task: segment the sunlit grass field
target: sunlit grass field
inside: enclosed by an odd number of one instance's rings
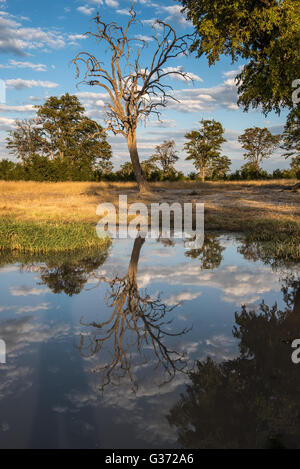
[[[286,191],[284,186],[292,186],[296,181],[290,180],[271,181],[215,182],[164,182],[151,184],[152,193],[140,195],[134,182],[121,183],[99,182],[101,183],[79,182],[49,183],[0,181],[0,249],[10,249],[37,252],[57,251],[99,247],[104,242],[97,237],[95,227],[99,219],[96,213],[97,204],[104,202],[111,202],[118,205],[119,194],[127,194],[129,203],[140,201],[148,205],[152,202],[197,202],[205,204],[205,230],[245,232],[251,241],[258,240],[271,243],[276,249],[278,257],[290,256],[300,259],[300,199],[299,192]]]

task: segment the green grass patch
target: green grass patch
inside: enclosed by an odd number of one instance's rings
[[[262,219],[256,220],[249,225],[246,230],[246,243],[255,243],[260,245],[260,251],[264,252],[266,259],[270,258],[294,261],[300,261],[300,221],[265,220]]]
[[[97,235],[95,226],[87,223],[65,223],[25,222],[2,217],[0,220],[0,251],[14,251],[26,253],[51,253],[68,252],[95,249],[105,249],[109,246],[111,242],[109,238],[100,239]]]

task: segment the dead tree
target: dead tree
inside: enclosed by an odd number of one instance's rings
[[[141,51],[147,43],[130,36],[130,29],[136,22],[136,13],[132,7],[130,11],[130,18],[125,28],[114,22],[108,23],[103,22],[99,14],[92,20],[96,30],[85,33],[88,37],[93,37],[107,46],[110,57],[110,64],[106,64],[87,52],[81,52],[71,61],[76,65],[77,79],[80,74],[80,65],[84,63],[85,73],[83,83],[93,86],[97,85],[104,89],[108,94],[110,101],[106,109],[106,127],[103,131],[111,131],[116,135],[121,134],[126,138],[130,156],[140,192],[147,192],[149,188],[142,171],[138,154],[136,133],[139,122],[146,122],[150,115],[160,116],[160,109],[166,107],[168,99],[176,100],[170,93],[172,87],[164,83],[164,79],[170,75],[179,75],[187,80],[191,79],[189,75],[180,69],[165,68],[168,61],[188,52],[191,35],[178,36],[173,28],[165,22],[158,20],[153,24],[154,33],[152,37],[155,45],[152,61],[144,68],[142,64]]]

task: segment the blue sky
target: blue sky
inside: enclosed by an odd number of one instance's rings
[[[4,81],[6,86],[6,101],[0,105],[0,158],[9,156],[5,147],[5,138],[8,130],[13,128],[14,119],[34,117],[34,104],[41,104],[46,97],[66,93],[77,94],[84,105],[89,116],[103,125],[107,98],[100,87],[77,86],[74,67],[70,63],[77,53],[84,50],[94,53],[105,62],[110,63],[102,45],[82,36],[90,27],[92,18],[98,10],[104,21],[116,21],[124,24],[128,19],[128,13],[132,0],[74,0],[43,2],[39,0],[0,0],[0,80]],[[141,160],[152,156],[155,146],[170,138],[175,140],[181,158],[176,167],[186,173],[194,169],[191,163],[186,161],[183,149],[185,132],[197,128],[200,120],[213,118],[220,121],[226,130],[225,136],[227,140],[222,151],[232,159],[232,169],[238,169],[244,161],[241,148],[237,141],[237,137],[245,128],[253,126],[265,126],[275,133],[281,132],[286,116],[286,112],[277,117],[273,112],[265,118],[259,110],[246,113],[237,107],[236,87],[233,79],[242,63],[231,64],[230,58],[223,58],[214,66],[209,68],[205,58],[197,59],[193,56],[177,58],[169,63],[168,67],[182,67],[193,76],[194,80],[188,82],[173,78],[169,80],[174,90],[174,95],[180,102],[170,102],[168,108],[163,112],[160,123],[154,120],[138,130],[138,141]],[[141,22],[131,31],[134,37],[144,37],[148,43],[143,52],[143,58],[145,65],[150,59],[153,47],[151,22],[158,18],[164,20],[173,26],[180,35],[192,32],[192,28],[180,12],[180,5],[177,1],[167,0],[159,3],[151,0],[137,0],[136,5],[137,17]],[[109,140],[113,148],[113,161],[116,168],[129,158],[125,137],[109,135]],[[289,166],[278,150],[263,166],[269,170]]]

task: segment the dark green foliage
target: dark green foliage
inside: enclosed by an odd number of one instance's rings
[[[6,159],[0,160],[0,180],[21,180],[44,181],[57,182],[62,181],[99,181],[103,180],[112,181],[135,181],[134,175],[132,170],[126,173],[121,170],[114,172],[103,173],[101,170],[91,170],[87,167],[75,166],[68,164],[68,162],[62,162],[58,159],[52,161],[43,156],[34,156],[29,163],[24,165],[10,161]],[[230,181],[237,180],[256,180],[279,179],[300,179],[299,161],[295,161],[291,166],[291,170],[283,170],[277,169],[270,173],[260,169],[258,171],[250,165],[246,164],[240,169],[231,174],[227,174],[223,176],[208,176],[205,180],[226,180]],[[152,182],[169,181],[200,180],[200,177],[194,171],[185,177],[183,173],[179,171],[175,171],[164,178],[163,172],[158,167],[155,171],[145,174],[147,181]]]
[[[13,166],[7,163],[1,163],[1,172],[0,176],[4,179],[19,179],[43,181],[78,181],[85,180],[90,181],[103,178],[112,171],[113,167],[110,161],[112,155],[111,148],[101,127],[94,121],[90,119],[84,114],[85,110],[76,96],[72,96],[67,93],[60,98],[51,97],[42,105],[37,107],[37,119],[16,121],[16,130],[10,132],[7,141],[7,148],[23,162]]]
[[[238,342],[239,352],[235,357],[219,363],[209,356],[204,360],[196,362],[194,369],[189,375],[190,380],[177,402],[167,414],[168,423],[177,430],[177,445],[184,448],[252,449],[257,448],[300,448],[299,430],[300,416],[299,393],[300,389],[299,368],[291,360],[293,349],[290,345],[294,339],[299,337],[300,289],[300,281],[297,276],[284,278],[282,288],[284,307],[280,308],[277,304],[269,306],[263,301],[258,308],[254,309],[242,306],[240,311],[235,313],[235,325],[232,332],[234,339]]]
[[[165,140],[162,144],[155,147],[155,152],[150,159],[149,163],[157,164],[161,166],[162,171],[164,179],[167,179],[170,175],[171,179],[175,175],[176,171],[173,165],[180,159],[175,148],[175,140]]]
[[[229,170],[231,162],[229,158],[220,154],[221,146],[226,140],[223,136],[224,130],[220,122],[214,120],[207,120],[201,119],[201,128],[197,131],[193,131],[186,133],[185,137],[187,140],[184,147],[188,155],[185,160],[192,160],[195,167],[200,173],[203,182],[207,176],[212,180],[221,175],[225,175]]]
[[[241,143],[242,147],[245,151],[244,155],[244,159],[248,161],[248,165],[252,168],[259,172],[262,161],[269,158],[279,144],[281,137],[280,135],[272,135],[270,131],[266,128],[252,127],[254,128],[247,128],[242,135],[238,136],[238,141]]]
[[[199,56],[206,55],[210,65],[215,64],[223,54],[230,56],[233,61],[244,58],[247,62],[238,76],[239,84],[239,103],[247,110],[251,107],[261,106],[265,114],[273,110],[279,113],[282,107],[292,108],[292,82],[299,78],[300,62],[299,46],[300,28],[300,1],[291,0],[180,0],[195,28],[195,39],[192,48]]]
[[[200,259],[201,269],[204,270],[212,270],[220,266],[223,259],[222,253],[225,249],[220,243],[217,235],[209,233],[205,233],[204,241],[203,246],[199,249],[188,250],[185,252],[185,256],[195,259]]]
[[[299,171],[300,169],[300,110],[299,106],[294,108],[293,108],[291,112],[289,113],[282,137],[283,141],[282,148],[286,152],[282,155],[286,158],[292,157],[291,167]]]

